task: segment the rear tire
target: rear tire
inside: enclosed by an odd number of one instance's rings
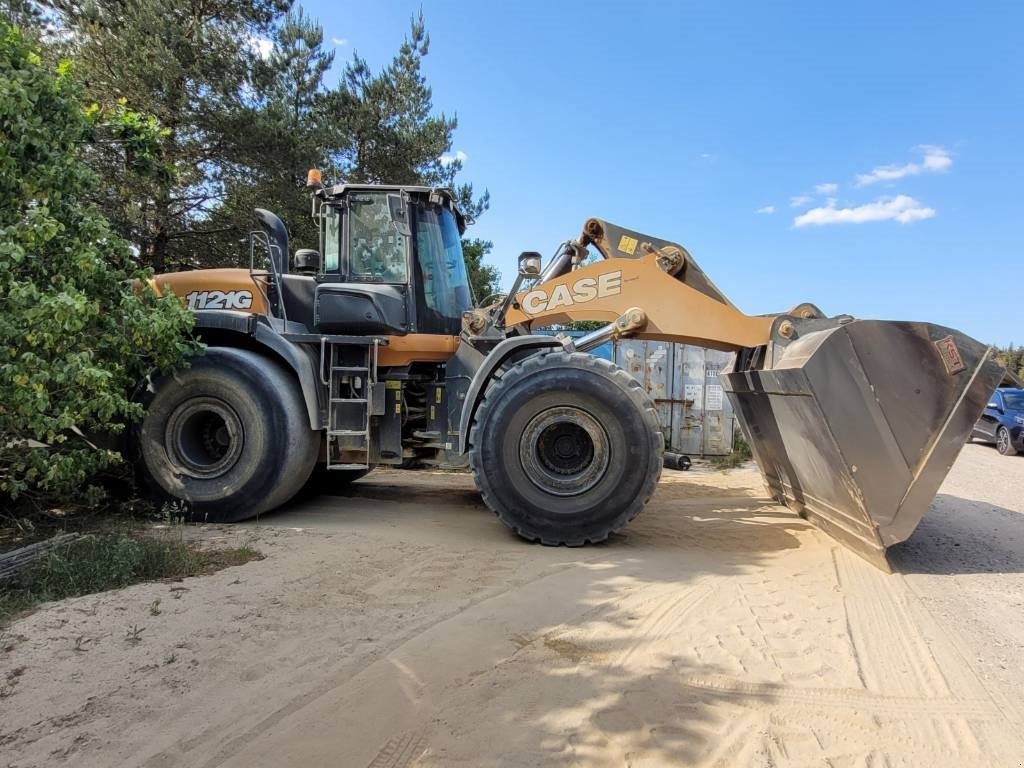
[[[998,452],[1002,455],[1007,456],[1013,456],[1018,454],[1018,450],[1013,445],[1009,431],[1006,427],[1000,426],[997,431],[996,447]]]
[[[141,468],[151,487],[163,496],[188,502],[187,517],[195,521],[235,522],[259,515],[288,501],[308,481],[320,448],[320,434],[310,429],[305,405],[295,377],[272,360],[250,351],[226,347],[209,347],[204,355],[192,359],[190,367],[156,380],[138,435]]]
[[[553,352],[529,357],[504,374],[490,386],[478,410],[470,437],[470,464],[483,499],[503,523],[524,538],[550,545],[576,546],[603,541],[622,528],[638,514],[653,493],[661,473],[664,444],[653,403],[636,380],[610,362],[582,353]]]

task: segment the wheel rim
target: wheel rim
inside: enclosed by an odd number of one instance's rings
[[[165,435],[165,445],[169,458],[183,474],[198,478],[208,479],[220,476],[232,468],[240,456],[244,443],[244,434],[241,422],[235,411],[221,399],[212,397],[200,397],[187,400],[176,407],[169,418]]]
[[[519,450],[521,463],[526,474],[532,483],[545,492],[561,496],[577,495],[592,489],[604,476],[609,463],[609,440],[602,426],[587,412],[574,407],[557,407],[543,411],[532,418],[521,435]]]
[[[1009,437],[1008,432],[1004,429],[1000,429],[997,438],[997,446],[999,451],[1005,453],[1009,448]]]

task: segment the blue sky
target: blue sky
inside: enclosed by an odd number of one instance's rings
[[[459,115],[453,150],[465,153],[463,179],[490,190],[492,206],[469,234],[494,241],[493,259],[509,284],[520,250],[552,252],[559,242],[577,235],[584,219],[594,215],[684,245],[713,280],[746,313],[778,312],[807,300],[829,313],[948,324],[990,343],[1024,343],[1022,315],[1024,180],[1024,5],[1011,3],[770,3],[455,2],[428,0],[422,4],[432,45],[424,67],[438,110]],[[302,4],[322,24],[342,63],[355,50],[377,68],[387,63],[401,41],[419,1],[307,1]]]

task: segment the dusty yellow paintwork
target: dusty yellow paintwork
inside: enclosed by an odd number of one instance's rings
[[[774,317],[747,316],[726,301],[719,300],[663,270],[653,253],[638,259],[614,258],[601,260],[519,293],[505,320],[508,326],[521,324],[530,329],[585,320],[612,322],[632,307],[638,307],[646,314],[646,325],[632,337],[677,342],[730,351],[767,344]],[[157,291],[172,290],[193,309],[231,309],[267,315],[268,311],[265,280],[246,269],[209,269],[154,276],[152,283]],[[460,339],[456,336],[421,334],[387,337],[388,343],[379,349],[378,364],[382,366],[401,366],[416,362],[444,362],[454,355]]]
[[[160,294],[170,291],[179,296],[192,310],[213,309],[230,309],[265,315],[270,313],[266,298],[266,280],[260,276],[252,276],[247,268],[218,268],[156,275],[149,283]],[[409,334],[404,336],[386,336],[387,344],[380,347],[378,354],[378,366],[402,366],[417,362],[445,362],[453,356],[460,340],[457,336],[421,334]],[[248,306],[238,306],[238,297],[252,297]],[[211,299],[216,306],[209,306]]]
[[[264,278],[252,275],[248,269],[240,268],[216,268],[155,275],[149,282],[157,293],[162,294],[170,291],[182,298],[191,309],[232,309],[265,315],[269,312],[266,297],[266,283]],[[189,302],[189,296],[193,294],[201,294],[205,292],[207,304],[213,291],[224,295],[223,306],[196,306],[195,300]],[[228,305],[228,299],[233,293],[236,298],[240,294],[246,294],[250,297],[249,306]],[[214,305],[218,297],[214,296]]]
[[[758,317],[745,315],[728,302],[720,301],[668,274],[658,265],[656,253],[637,259],[611,258],[591,264],[517,294],[516,305],[507,314],[507,325],[522,324],[531,329],[583,320],[612,322],[629,309],[635,307],[641,308],[647,317],[646,327],[630,337],[691,344],[727,351],[762,345],[768,342],[774,317]]]

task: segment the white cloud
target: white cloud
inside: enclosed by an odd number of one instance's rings
[[[248,41],[251,50],[263,59],[267,59],[272,53],[274,48],[274,44],[272,40],[255,36],[251,36]]]
[[[803,206],[811,202],[813,198],[807,195],[798,195],[790,198],[790,206],[795,208]]]
[[[893,181],[909,176],[913,176],[925,173],[939,173],[947,171],[954,163],[950,154],[944,147],[929,145],[919,145],[913,149],[923,155],[921,162],[913,162],[902,165],[892,165],[880,166],[865,174],[858,174],[856,178],[856,187],[862,187],[882,181]]]
[[[761,214],[773,214],[776,210],[775,205],[768,205],[763,207],[756,209],[756,213]]]
[[[439,159],[440,163],[444,166],[448,166],[455,162],[464,163],[468,160],[468,156],[463,150],[459,150],[452,154],[442,154]]]
[[[834,195],[838,190],[838,183],[823,183],[815,186],[815,189],[817,193],[825,195]]]
[[[336,37],[332,37],[331,41],[334,45],[339,47],[348,44],[348,38]]]
[[[913,198],[905,195],[899,195],[894,197],[880,198],[871,203],[847,208],[836,208],[836,199],[829,199],[827,205],[809,210],[795,218],[793,222],[795,227],[814,226],[849,223],[854,224],[891,220],[905,224],[934,217],[937,213],[934,209],[925,206]]]

